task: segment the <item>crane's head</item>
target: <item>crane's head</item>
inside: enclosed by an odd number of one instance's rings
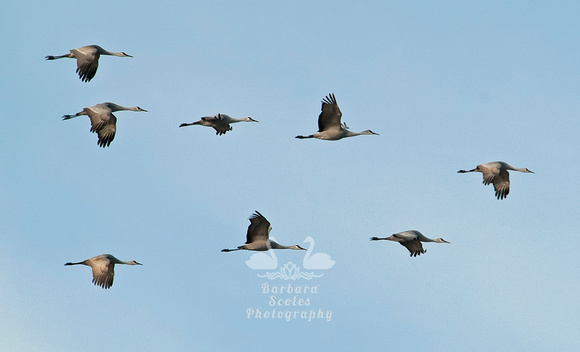
[[[523,169],[526,171],[524,172],[531,173],[535,173],[527,168]]]
[[[374,132],[370,130],[366,130],[361,133],[363,134],[376,135],[380,135],[379,134]]]
[[[122,52],[120,53],[121,55],[119,56],[126,57],[132,57],[132,56],[125,53],[126,52]]]
[[[130,265],[142,265],[142,264],[135,261],[136,260],[132,260],[127,263]]]
[[[449,244],[451,243],[441,238],[437,238],[433,240],[435,241],[433,242],[442,243],[449,243]]]
[[[247,116],[249,117],[245,117],[243,120],[245,121],[252,122],[260,122],[256,120],[251,118],[252,117]]]

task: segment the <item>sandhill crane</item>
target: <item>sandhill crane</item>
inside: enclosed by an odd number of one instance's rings
[[[314,239],[309,236],[303,241],[310,243],[310,245],[307,250],[307,252],[303,260],[303,267],[307,269],[330,269],[335,263],[335,261],[331,259],[329,255],[324,253],[316,253],[313,255],[311,255],[314,245]]]
[[[527,173],[535,173],[526,168],[516,168],[502,161],[498,161],[494,162],[490,162],[485,164],[477,165],[477,167],[471,170],[459,170],[458,173],[479,172],[483,173],[483,184],[486,185],[493,183],[495,191],[495,195],[498,200],[506,198],[510,190],[510,183],[508,170],[512,170]]]
[[[240,250],[265,251],[272,249],[282,249],[305,250],[305,249],[298,245],[288,246],[284,246],[279,244],[273,240],[269,239],[269,233],[272,228],[268,220],[261,214],[257,211],[249,218],[250,222],[247,232],[247,240],[245,244],[237,247],[236,249],[223,249],[222,252],[228,252]]]
[[[426,252],[428,250],[423,250],[421,242],[451,243],[441,238],[431,239],[426,237],[418,231],[414,230],[404,231],[385,238],[372,237],[370,241],[384,240],[388,240],[398,242],[409,250],[411,256],[416,256]]]
[[[101,147],[108,147],[114,139],[116,131],[116,124],[117,118],[111,113],[117,111],[138,111],[147,112],[147,111],[137,106],[133,107],[125,107],[109,102],[98,104],[89,108],[85,108],[80,112],[74,115],[64,115],[63,120],[71,119],[83,115],[88,115],[91,121],[91,127],[90,131],[98,134],[98,140],[97,144]]]
[[[299,135],[295,137],[300,139],[311,138],[317,138],[323,140],[339,140],[343,138],[361,135],[379,135],[371,130],[367,130],[360,132],[353,132],[349,131],[345,123],[341,123],[341,118],[342,114],[336,101],[334,94],[330,94],[323,99],[322,104],[321,112],[318,119],[318,124],[319,128],[318,132],[308,136]]]
[[[109,289],[113,285],[114,273],[114,268],[115,264],[138,265],[143,265],[133,260],[129,261],[122,261],[109,254],[103,254],[88,259],[81,262],[74,263],[70,262],[64,264],[65,266],[74,265],[78,265],[80,264],[90,266],[93,272],[93,279],[92,281],[94,285],[102,287],[104,289]]]
[[[229,131],[233,129],[229,124],[240,122],[260,122],[249,117],[245,117],[240,119],[233,118],[225,114],[218,113],[217,115],[203,117],[198,121],[190,123],[183,123],[178,127],[182,127],[194,125],[200,125],[214,128],[216,131],[216,135],[222,135]]]
[[[123,57],[133,57],[123,52],[110,52],[97,45],[90,45],[70,50],[70,53],[58,56],[54,56],[50,55],[45,57],[48,60],[52,60],[64,58],[77,58],[77,67],[76,71],[83,82],[88,82],[95,76],[98,66],[98,62],[100,55],[107,55]]]

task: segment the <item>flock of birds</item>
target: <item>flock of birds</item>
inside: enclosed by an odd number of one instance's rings
[[[112,113],[118,111],[131,111],[148,112],[138,106],[132,107],[126,107],[108,102],[85,108],[80,112],[73,115],[64,115],[62,119],[66,120],[87,114],[91,122],[91,127],[90,131],[99,135],[97,144],[101,147],[109,147],[115,136],[117,119]],[[379,135],[371,130],[359,132],[351,132],[341,120],[342,115],[334,94],[330,94],[322,100],[321,112],[318,119],[318,132],[308,135],[297,135],[298,139],[314,138],[333,141],[360,135]],[[270,239],[269,234],[272,228],[269,221],[256,210],[250,219],[245,243],[233,249],[223,249],[222,253],[241,250],[260,251],[267,251],[273,249],[307,250],[299,245],[283,246]],[[83,82],[89,82],[97,72],[99,56],[106,55],[125,57],[133,57],[123,52],[110,52],[97,45],[90,45],[70,50],[70,53],[58,56],[46,56],[47,61],[64,58],[73,58],[77,60],[77,73]],[[526,168],[516,168],[502,161],[498,161],[477,165],[473,170],[459,170],[458,173],[482,172],[484,185],[494,184],[495,196],[500,200],[506,198],[510,191],[509,170],[530,173],[534,173]],[[93,283],[105,289],[111,288],[113,281],[115,264],[142,265],[135,261],[122,261],[109,254],[103,254],[75,263],[69,262],[64,265],[76,265],[80,264],[90,266],[93,272]],[[400,232],[384,238],[372,237],[370,241],[387,240],[397,242],[407,248],[411,256],[414,257],[426,253],[421,242],[451,243],[441,238],[429,239],[418,231],[412,230]],[[199,120],[191,123],[182,123],[179,127],[198,125],[214,128],[218,136],[232,130],[231,124],[239,122],[259,122],[249,117],[239,119],[233,118],[225,114],[218,113],[217,115],[203,117]]]

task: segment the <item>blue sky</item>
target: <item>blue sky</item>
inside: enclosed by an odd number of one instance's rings
[[[576,2],[368,1],[364,2],[172,1],[147,3],[135,1],[57,2],[21,1],[4,4],[0,16],[1,72],[0,191],[0,349],[8,351],[100,351],[104,346],[121,351],[337,350],[448,351],[570,351],[577,348],[576,333],[580,314],[577,254],[579,149],[579,6]],[[281,244],[301,244],[308,235],[315,239],[315,252],[327,253],[337,263],[318,278],[293,284],[316,284],[320,293],[310,295],[313,309],[332,310],[332,321],[247,319],[247,307],[268,307],[269,295],[260,292],[265,279],[245,265],[252,252],[220,253],[243,243],[252,211],[259,210],[272,224],[272,234]],[[147,109],[148,113],[118,112],[117,136],[109,148],[98,148],[87,117],[62,122],[61,117],[105,101]],[[381,136],[362,136],[334,142],[294,139],[296,135],[316,132],[321,99],[334,92],[345,121],[353,131],[371,129]],[[45,61],[45,55],[60,55],[88,43],[131,54],[133,58],[102,57],[96,77],[87,84],[77,79],[74,60]],[[496,201],[491,186],[482,186],[481,174],[457,174],[457,170],[496,160],[531,169],[535,174],[511,173],[512,190],[506,200]],[[92,285],[89,267],[63,267],[64,262],[81,260],[104,253],[145,264],[141,267],[117,266],[114,286],[106,291]],[[368,241],[371,236],[385,236],[412,228],[452,244],[426,243],[427,253],[414,259],[397,243]],[[250,116],[260,123],[238,123],[224,137],[205,127],[178,128],[179,124],[220,112],[236,117]],[[277,251],[278,262],[301,265],[305,252]]]

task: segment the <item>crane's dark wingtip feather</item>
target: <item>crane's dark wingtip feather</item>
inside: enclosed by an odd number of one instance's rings
[[[329,93],[322,101],[323,104],[327,104],[331,105],[332,104],[337,104],[336,99],[333,93]]]
[[[508,191],[496,191],[495,197],[496,196],[498,200],[502,200],[506,198],[509,193],[509,189]]]

